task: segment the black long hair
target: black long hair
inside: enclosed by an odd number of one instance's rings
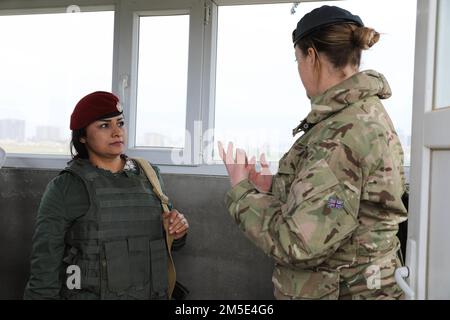
[[[83,128],[82,129],[72,130],[72,137],[70,143],[70,150],[72,157],[72,159],[88,159],[89,157],[86,145],[80,142],[80,138],[85,138],[86,136],[86,130],[87,129]],[[74,154],[74,150],[75,148],[75,152]]]

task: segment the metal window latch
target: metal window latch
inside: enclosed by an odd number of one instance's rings
[[[403,267],[397,268],[395,271],[395,279],[397,283],[404,292],[410,299],[414,299],[415,294],[414,293],[414,292],[404,279],[408,278],[410,274],[410,269],[406,266]]]
[[[208,25],[210,21],[211,11],[211,4],[210,6],[209,2],[205,2],[204,7],[204,25]]]
[[[411,288],[415,287],[414,277],[414,273],[416,269],[416,243],[413,239],[408,239],[407,244],[407,256],[410,257],[409,262],[409,266],[403,266],[395,270],[395,279],[400,288],[401,288],[409,299],[414,300],[415,298],[415,291]],[[409,284],[404,280],[409,277]]]

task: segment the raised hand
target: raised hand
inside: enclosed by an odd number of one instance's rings
[[[266,193],[271,190],[273,176],[269,168],[269,165],[266,160],[264,152],[260,157],[261,170],[258,173],[255,168],[256,162],[256,158],[252,157],[249,162],[249,167],[250,169],[248,178],[252,183],[258,191]]]
[[[230,178],[231,183],[232,187],[233,187],[243,180],[248,179],[250,169],[248,163],[247,157],[245,151],[241,149],[236,149],[236,159],[233,158],[233,143],[229,142],[227,151],[226,153],[221,142],[219,140],[218,147],[220,156],[224,163]]]

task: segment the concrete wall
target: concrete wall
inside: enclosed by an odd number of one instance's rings
[[[190,231],[187,245],[180,251],[173,254],[177,270],[178,279],[190,289],[189,299],[273,299],[271,279],[272,261],[251,243],[238,228],[226,210],[223,199],[229,187],[228,179],[224,177],[163,174],[166,190],[177,209],[188,217],[190,222]],[[21,299],[29,272],[29,258],[31,250],[31,241],[34,230],[35,219],[39,202],[47,184],[59,171],[52,170],[1,168],[0,173],[0,299]]]

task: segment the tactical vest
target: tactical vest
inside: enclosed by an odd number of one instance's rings
[[[168,256],[162,225],[161,205],[159,200],[154,194],[151,186],[142,170],[137,175],[127,172],[115,174],[105,170],[93,167],[87,160],[74,160],[70,166],[61,172],[69,172],[81,178],[89,194],[90,206],[86,214],[75,221],[67,231],[65,241],[68,246],[64,260],[65,264],[79,266],[81,271],[81,289],[68,289],[64,280],[61,295],[68,299],[167,299],[168,278],[167,273]]]

